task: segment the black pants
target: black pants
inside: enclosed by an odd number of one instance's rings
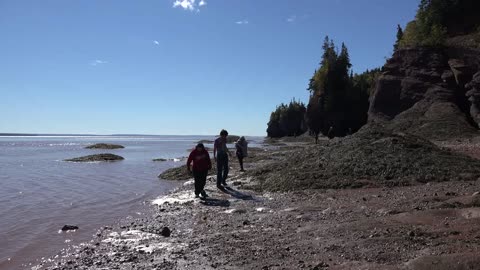
[[[226,183],[226,180],[228,176],[229,168],[228,164],[229,160],[228,159],[228,155],[225,153],[219,153],[217,156],[217,186],[219,186]]]
[[[203,191],[206,184],[207,174],[208,176],[208,171],[194,171],[193,173],[194,177],[195,195],[198,195]]]
[[[237,153],[237,157],[239,161],[240,167],[242,171],[244,170],[243,165],[243,161],[244,157],[243,154],[239,153]]]

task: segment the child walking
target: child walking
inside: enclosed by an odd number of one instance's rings
[[[191,152],[187,161],[187,169],[189,172],[193,172],[194,178],[195,192],[195,197],[199,198],[201,194],[202,199],[208,197],[204,189],[206,182],[208,172],[212,167],[210,156],[208,152],[205,148],[203,144],[199,143],[193,151]],[[193,161],[193,171],[191,165]]]

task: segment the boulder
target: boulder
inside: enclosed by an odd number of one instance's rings
[[[103,154],[89,155],[87,156],[70,159],[65,160],[65,161],[70,162],[108,162],[124,160],[124,158],[120,156],[112,154],[110,154],[106,153],[108,154]]]
[[[171,231],[168,227],[164,227],[161,232],[160,234],[165,237],[170,237],[171,233]]]
[[[105,149],[109,150],[114,149],[121,149],[125,148],[125,147],[121,145],[113,144],[100,143],[92,145],[86,147],[86,149]]]
[[[78,230],[79,228],[78,226],[72,225],[64,225],[61,230],[62,231],[71,231]]]

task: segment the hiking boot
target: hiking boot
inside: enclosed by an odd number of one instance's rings
[[[225,182],[224,182],[221,184],[225,187],[227,187],[229,185]]]
[[[208,198],[209,197],[205,191],[203,191],[205,190],[201,191],[201,196],[204,198]]]
[[[195,198],[200,198],[199,194],[195,194]]]

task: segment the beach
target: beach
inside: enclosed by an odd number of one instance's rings
[[[193,198],[192,181],[187,181],[169,195],[151,201],[151,207],[142,217],[127,219],[117,226],[101,228],[91,241],[78,246],[35,269],[431,269],[434,264],[436,269],[473,269],[480,261],[477,255],[480,250],[480,229],[477,225],[480,217],[480,183],[474,181],[435,182],[394,187],[366,186],[359,188],[300,190],[285,192],[271,192],[260,189],[253,173],[239,173],[233,159],[229,188],[223,191],[217,189],[212,178],[208,181],[206,191],[211,197],[204,201]],[[251,159],[256,162],[246,164],[247,171],[253,171],[288,157],[295,151],[310,144],[286,142],[254,151]]]

